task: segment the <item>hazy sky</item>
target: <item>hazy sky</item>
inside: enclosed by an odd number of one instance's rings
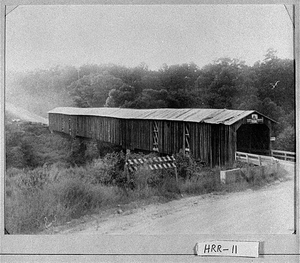
[[[78,66],[90,63],[100,64],[105,63],[113,63],[128,66],[136,66],[142,62],[146,63],[150,69],[159,69],[164,62],[169,65],[193,62],[201,67],[218,58],[226,56],[243,60],[250,65],[259,60],[263,60],[267,49],[271,47],[278,51],[278,56],[282,58],[293,58],[293,38],[292,23],[283,5],[177,5],[125,6],[109,6],[105,5],[83,6],[76,6],[20,6],[8,14],[6,22],[7,34],[7,46],[6,51],[7,69],[20,71],[38,68],[47,68],[58,65],[73,65]]]

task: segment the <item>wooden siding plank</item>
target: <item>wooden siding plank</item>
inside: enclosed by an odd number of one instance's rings
[[[91,138],[120,145],[124,148],[144,150],[152,152],[153,146],[153,120],[145,120],[121,119],[95,116],[73,115],[68,115],[53,113],[49,113],[49,129],[55,131],[63,132],[72,136],[78,136]],[[247,124],[247,117],[230,126],[219,124],[195,123],[188,123],[190,135],[190,154],[195,158],[213,165],[220,164],[233,163],[237,146],[237,130],[243,124]],[[171,154],[178,153],[184,146],[184,123],[180,121],[157,121],[159,129],[158,140],[159,152],[167,154]],[[272,122],[264,117],[264,123],[271,131],[272,127]]]

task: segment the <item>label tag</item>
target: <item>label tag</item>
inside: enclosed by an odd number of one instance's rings
[[[259,242],[257,241],[206,241],[204,242],[200,242],[196,244],[195,251],[198,256],[220,256],[241,257],[258,257],[259,255]]]

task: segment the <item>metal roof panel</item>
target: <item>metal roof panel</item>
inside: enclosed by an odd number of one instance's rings
[[[211,118],[206,120],[207,123],[218,124],[222,124],[229,125],[236,122],[237,121],[252,113],[254,111],[249,111],[231,110],[227,110],[225,109],[212,116],[211,117]]]
[[[160,120],[180,121],[191,122],[202,122],[212,124],[218,124],[231,125],[236,122],[251,114],[256,111],[250,110],[245,111],[243,110],[213,109],[192,108],[176,109],[167,108],[153,109],[140,109],[118,108],[110,108],[106,107],[98,108],[85,108],[63,107],[59,107],[48,112],[50,113],[54,113],[72,115],[81,115],[109,117],[115,118],[126,119],[137,119]],[[265,116],[264,116],[272,121],[275,121]]]

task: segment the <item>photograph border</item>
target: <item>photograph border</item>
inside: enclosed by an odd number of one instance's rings
[[[0,257],[7,261],[55,261],[60,260],[65,262],[82,261],[112,261],[116,262],[149,261],[168,261],[173,262],[179,261],[190,262],[202,260],[194,255],[194,247],[197,242],[212,240],[243,240],[260,242],[260,256],[258,260],[265,262],[273,262],[280,261],[285,257],[283,261],[299,259],[299,174],[299,152],[300,146],[299,129],[300,117],[296,113],[296,168],[294,190],[295,194],[294,203],[294,228],[297,234],[285,235],[281,234],[259,235],[250,234],[240,235],[233,234],[207,235],[198,234],[192,235],[149,235],[145,236],[119,235],[110,235],[104,236],[79,234],[75,235],[51,235],[47,236],[31,235],[4,235],[3,230],[0,235],[1,242]],[[0,162],[1,172],[1,221],[0,228],[4,229],[4,195],[5,180],[4,176],[5,158],[5,143],[4,120],[5,98],[5,51],[6,47],[5,36],[5,13],[6,5],[40,5],[44,4],[59,5],[79,5],[126,4],[130,5],[167,4],[182,4],[186,5],[199,4],[283,4],[295,6],[294,45],[295,73],[296,112],[299,112],[300,99],[299,82],[299,42],[299,17],[300,1],[294,0],[281,1],[277,0],[249,1],[238,0],[212,1],[205,0],[183,1],[149,1],[135,0],[131,1],[121,0],[106,1],[102,0],[98,1],[88,0],[62,1],[56,0],[48,1],[2,0],[1,5],[1,119],[1,130],[0,134],[1,144]],[[224,262],[224,258],[206,258],[208,260]],[[241,261],[236,259],[228,258],[228,261]]]

